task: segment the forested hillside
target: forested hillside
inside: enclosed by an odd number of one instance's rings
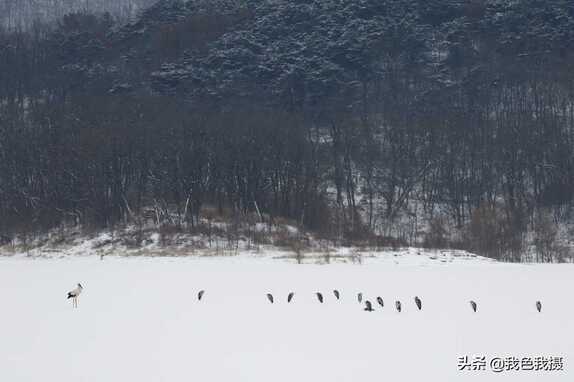
[[[155,2],[154,0],[0,0],[0,26],[9,29],[31,29],[35,24],[42,23],[53,22],[67,14],[74,12],[91,12],[108,13],[119,20],[128,20],[136,15],[139,11]]]
[[[574,185],[574,2],[567,0],[189,0],[162,0],[139,14],[136,20],[126,24],[105,13],[74,12],[50,24],[38,23],[28,29],[4,29],[0,35],[0,233],[5,237],[70,224],[111,227],[130,220],[152,205],[183,216],[192,230],[206,205],[240,217],[253,212],[260,218],[287,218],[316,233],[345,242],[389,240],[389,235],[406,244],[462,248],[517,262],[533,247],[539,261],[557,261],[571,256]]]

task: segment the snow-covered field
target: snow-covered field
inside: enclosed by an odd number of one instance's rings
[[[358,263],[296,264],[291,260],[262,256],[158,258],[98,256],[53,258],[0,257],[0,381],[12,382],[153,381],[244,381],[249,382],[316,381],[573,381],[574,373],[569,361],[574,360],[574,265],[508,265],[472,258],[430,259],[431,255],[410,253],[399,256],[384,255]],[[564,371],[492,371],[489,362],[492,357],[563,357]],[[459,371],[459,357],[486,356],[486,371]],[[381,295],[386,305],[371,313],[363,311],[356,298],[358,291],[371,300]],[[79,281],[86,287],[75,310],[65,296]],[[412,301],[415,294],[422,298],[423,310],[419,312]],[[396,299],[403,301],[402,314],[393,309]],[[472,313],[468,300],[478,302],[478,313]],[[320,304],[314,294],[323,291],[326,303]],[[291,304],[285,303],[288,292],[296,292]],[[270,304],[265,295],[269,292],[275,296],[275,304]],[[200,289],[206,290],[202,302],[195,297]],[[540,314],[534,307],[538,299],[544,304]],[[341,291],[341,301],[336,300],[331,290]]]

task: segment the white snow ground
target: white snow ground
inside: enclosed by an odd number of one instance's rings
[[[53,258],[0,257],[0,381],[13,382],[154,381],[244,381],[255,382],[306,381],[379,381],[572,381],[574,353],[574,306],[571,296],[574,284],[574,265],[511,265],[456,257],[444,262],[413,254],[368,258],[361,264],[346,263],[298,265],[291,261],[264,256],[157,258],[98,256]],[[564,357],[564,371],[506,371],[458,371],[458,356],[498,357]],[[374,302],[376,312],[364,312],[355,297],[360,290],[372,301],[379,295],[386,301],[383,310]],[[65,294],[80,281],[85,287],[77,309],[73,309]],[[415,294],[423,299],[423,311],[417,311],[413,302]],[[393,308],[395,299],[403,301],[404,311],[399,314]],[[474,315],[467,301],[477,300],[479,312]],[[323,291],[326,302],[321,305],[317,301],[314,292]],[[285,303],[289,290],[296,293],[292,304]],[[197,302],[196,295],[201,288],[206,290],[203,301]],[[543,301],[542,313],[535,312],[535,300]],[[270,305],[265,295],[273,292],[277,303]],[[331,291],[336,287],[342,294],[338,302]]]

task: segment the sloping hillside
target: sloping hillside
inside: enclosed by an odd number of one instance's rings
[[[161,0],[127,24],[103,14],[71,13],[50,25],[37,25],[34,29],[0,31],[0,235],[9,238],[69,226],[109,230],[123,224],[135,224],[145,209],[156,208],[175,214],[191,227],[201,218],[203,208],[216,208],[237,220],[255,214],[260,221],[280,218],[334,241],[352,242],[384,237],[419,246],[458,248],[503,260],[567,261],[573,257],[574,183],[574,79],[571,69],[574,34],[574,5],[571,1],[379,0],[253,0],[247,1]]]

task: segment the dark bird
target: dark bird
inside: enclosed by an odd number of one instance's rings
[[[542,306],[541,302],[539,301],[536,302],[536,307],[538,312],[541,312]]]
[[[470,303],[471,306],[474,312],[478,311],[477,310],[477,306],[476,302],[471,300]]]
[[[333,292],[335,296],[337,299],[338,301],[340,298],[340,294],[338,290],[334,290]]]
[[[272,294],[268,293],[267,296],[267,297],[271,304],[272,303],[273,305],[274,300]]]
[[[362,303],[362,297],[363,297],[362,293],[358,293],[358,302],[361,303]]]
[[[198,296],[197,296],[199,301],[201,301],[201,300],[203,296],[205,291],[204,290],[200,290],[202,291],[199,291]]]
[[[400,301],[396,301],[395,304],[397,310],[400,314],[402,307],[401,308],[401,303]]]
[[[318,299],[320,303],[323,303],[323,297],[321,293],[319,292],[316,293]]]
[[[288,295],[287,300],[288,303],[290,303],[294,295],[294,292],[290,292]]]
[[[415,296],[414,300],[416,305],[419,310],[422,310],[422,303],[421,299],[417,296]]]
[[[369,311],[370,312],[374,311],[374,308],[373,310],[372,305],[370,301],[366,300],[365,303],[366,307],[364,309],[365,311]]]
[[[377,301],[380,306],[381,304],[381,307],[384,307],[384,303],[382,298],[381,297],[377,297]]]

